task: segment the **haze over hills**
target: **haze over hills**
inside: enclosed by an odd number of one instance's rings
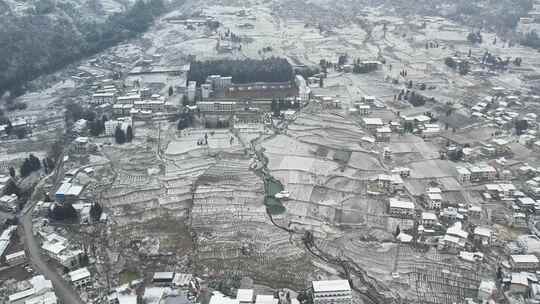
[[[104,49],[126,39],[133,37],[147,29],[156,16],[164,12],[165,8],[164,2],[160,0],[130,2],[125,0],[121,2],[92,0],[88,1],[65,1],[43,0],[27,3],[1,0],[0,6],[5,8],[4,14],[0,20],[0,74],[0,93],[5,90],[13,90],[15,94],[22,91],[26,81],[30,80],[45,72],[50,72],[71,62]]]

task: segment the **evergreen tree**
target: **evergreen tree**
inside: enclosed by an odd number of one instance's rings
[[[169,86],[168,93],[169,97],[173,95],[174,91],[173,92],[173,87],[171,86]]]
[[[8,181],[4,190],[4,194],[7,195],[15,194],[18,196],[20,196],[20,189],[15,182],[12,179]]]
[[[16,173],[14,168],[13,167],[9,167],[9,175],[13,178],[15,178]]]
[[[187,96],[185,95],[183,95],[182,100],[182,105],[184,106],[188,106],[189,104],[189,100]]]
[[[53,209],[49,213],[49,217],[59,221],[72,219],[76,219],[77,217],[77,213],[75,209],[71,204],[66,203],[64,204],[58,204],[54,205]]]
[[[126,132],[126,140],[127,142],[131,142],[133,138],[133,131],[131,126],[128,126]]]
[[[120,126],[117,126],[115,130],[115,140],[117,144],[122,144],[126,142],[126,135],[123,130],[122,130]]]
[[[100,204],[96,202],[91,207],[90,211],[90,215],[93,221],[95,222],[99,221],[100,218],[103,210]]]

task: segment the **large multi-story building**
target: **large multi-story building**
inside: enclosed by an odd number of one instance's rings
[[[389,201],[389,211],[390,215],[398,217],[409,218],[411,218],[415,216],[415,206],[413,202],[407,201],[402,201],[398,199],[394,198],[390,198]]]
[[[530,254],[520,254],[516,255],[510,255],[510,263],[512,270],[516,271],[527,270],[536,270],[540,267],[540,262],[538,258],[534,255]]]
[[[232,101],[228,101],[212,102],[208,101],[210,102],[198,102],[197,105],[198,109],[202,112],[232,112],[235,110],[236,106],[236,102]]]
[[[312,281],[313,297],[313,304],[350,304],[352,301],[352,294],[350,285],[347,280],[329,280],[325,281]]]

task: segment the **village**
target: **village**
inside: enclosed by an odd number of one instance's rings
[[[488,30],[480,34],[444,17],[387,15],[378,7],[353,10],[363,21],[335,20],[329,3],[234,1],[199,3],[186,2],[180,9],[167,13],[145,34],[55,73],[55,80],[49,88],[17,98],[27,108],[6,113],[0,125],[0,302],[12,304],[65,303],[149,304],[196,303],[205,304],[540,303],[540,105],[538,51],[529,47],[511,44]],[[518,31],[533,31],[540,22],[540,3],[536,1],[530,14],[520,19]],[[319,11],[309,18],[297,12]]]

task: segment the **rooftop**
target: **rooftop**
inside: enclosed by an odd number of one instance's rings
[[[75,282],[90,277],[90,273],[88,269],[85,267],[83,268],[82,268],[69,272],[68,275],[70,278],[71,282]]]
[[[414,209],[415,207],[414,203],[409,201],[402,201],[395,198],[390,198],[389,203],[390,201],[390,208],[397,208],[410,209]]]
[[[254,293],[253,289],[238,289],[236,299],[240,301],[241,302],[252,302],[253,300]]]
[[[351,289],[348,280],[327,280],[323,281],[314,281],[312,282],[313,290],[316,292],[320,292],[341,291],[350,291]]]
[[[383,124],[383,123],[382,119],[378,118],[363,118],[363,122],[367,125],[373,125],[382,126]]]
[[[522,254],[518,255],[512,255],[511,254],[510,259],[516,263],[538,263],[540,262],[538,258],[534,255],[530,254]]]

